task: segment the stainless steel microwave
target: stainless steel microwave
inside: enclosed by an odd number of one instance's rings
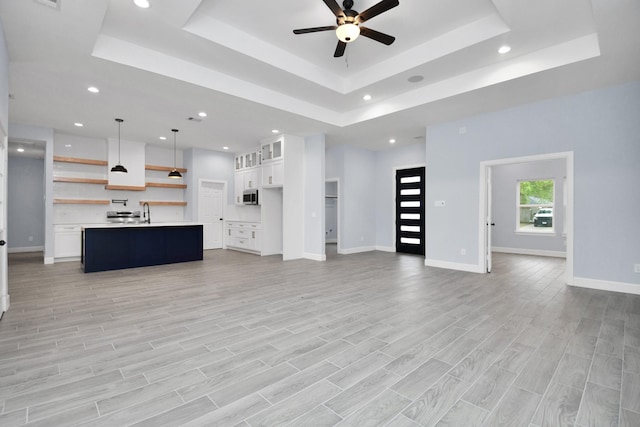
[[[244,190],[243,195],[243,204],[248,205],[258,205],[258,190],[256,189],[251,189],[247,190]]]

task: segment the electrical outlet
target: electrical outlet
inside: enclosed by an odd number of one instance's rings
[[[462,248],[464,249],[460,249],[460,255],[464,255],[462,256],[466,255],[466,249]]]
[[[33,239],[33,236],[29,236],[28,239],[28,241],[31,241],[29,242],[33,241],[34,237]]]
[[[635,264],[634,267],[634,272],[636,273],[640,273],[640,264]]]

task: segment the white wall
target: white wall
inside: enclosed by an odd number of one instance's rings
[[[34,250],[42,250],[45,242],[44,178],[44,159],[15,156],[9,156],[7,180],[8,187],[7,192],[7,239],[9,251],[27,251],[30,247]]]
[[[566,162],[563,158],[554,160],[511,164],[492,167],[492,218],[495,225],[492,229],[492,246],[506,252],[525,253],[542,253],[562,255],[566,252],[565,241],[563,237],[564,212],[563,208],[564,192],[564,179],[566,175]],[[516,233],[518,226],[517,221],[517,204],[519,200],[517,192],[518,180],[538,180],[540,179],[553,179],[555,186],[555,198],[553,219],[554,233],[550,234],[539,232],[547,229],[536,229],[537,233],[530,234]]]
[[[479,215],[480,161],[574,151],[574,277],[592,280],[640,285],[640,274],[633,272],[634,263],[640,263],[640,220],[640,192],[635,190],[636,183],[640,182],[640,119],[640,82],[554,99],[429,127],[426,142],[427,174],[427,259],[479,266]],[[433,200],[447,200],[446,208],[433,208]],[[460,248],[466,248],[466,255],[460,255]],[[459,132],[463,126],[467,132]]]

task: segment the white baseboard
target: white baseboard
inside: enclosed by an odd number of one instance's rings
[[[54,257],[45,257],[44,259],[44,263],[45,265],[54,264]]]
[[[442,268],[461,271],[477,273],[485,273],[482,267],[477,265],[457,263],[437,260],[429,259],[425,259],[425,266]]]
[[[33,246],[31,247],[22,247],[8,248],[8,253],[22,253],[39,252],[43,252],[45,247],[41,246]]]
[[[325,243],[328,244],[335,244],[337,243],[337,239],[325,239]]]
[[[303,254],[303,258],[312,260],[317,261],[326,261],[326,255],[324,254],[304,253]]]
[[[361,247],[342,249],[338,248],[338,253],[341,254],[352,254],[366,252],[375,251],[377,247],[373,246],[367,246],[365,247]]]
[[[602,290],[640,295],[640,284],[607,281],[595,279],[574,277],[568,284],[571,286]]]
[[[8,310],[10,306],[10,298],[9,294],[5,294],[7,295],[2,295],[0,298],[0,314],[2,314]]]
[[[505,253],[528,255],[540,256],[555,257],[566,258],[566,252],[560,251],[538,250],[534,249],[514,248],[502,247],[498,247],[492,246],[492,252]]]
[[[379,251],[388,252],[396,252],[396,248],[392,246],[377,246],[376,245],[375,250]]]

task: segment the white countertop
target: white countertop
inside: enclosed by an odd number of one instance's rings
[[[181,226],[203,225],[202,223],[192,222],[158,222],[154,223],[152,222],[151,224],[147,223],[113,223],[97,224],[83,225],[82,227],[83,229],[92,228],[118,228],[149,227]]]

